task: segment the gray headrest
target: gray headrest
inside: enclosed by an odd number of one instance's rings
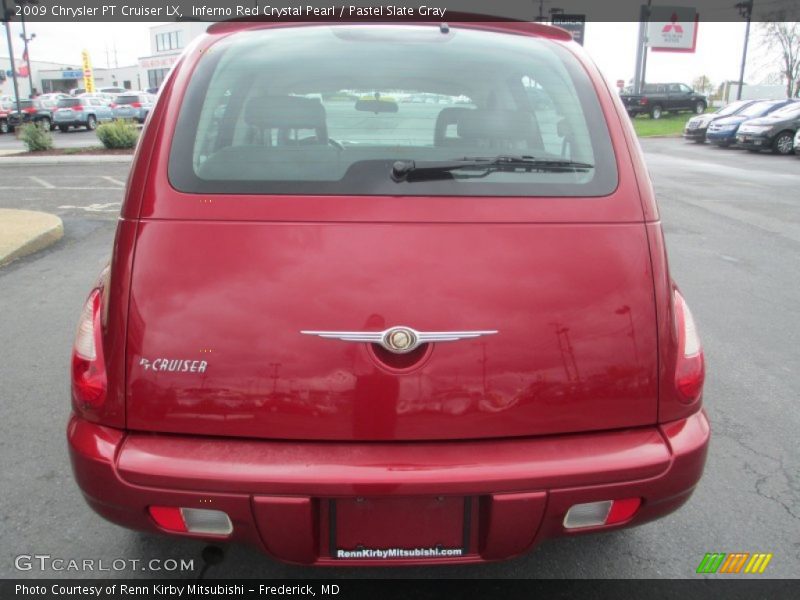
[[[249,99],[245,108],[245,121],[250,125],[263,129],[268,128],[291,129],[311,129],[326,130],[326,116],[324,107],[318,99],[292,96],[260,96]]]

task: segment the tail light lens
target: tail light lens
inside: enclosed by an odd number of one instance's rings
[[[135,108],[139,108],[141,107],[141,103],[139,102],[135,102],[131,103],[131,106]]]
[[[641,98],[639,102],[641,106],[642,105],[647,105],[648,103],[648,98],[644,97],[642,98]]]
[[[675,384],[680,396],[680,399],[687,403],[692,403],[701,398],[705,375],[704,354],[693,316],[683,296],[676,289],[674,297],[675,314],[678,342],[678,356],[676,364]]]
[[[106,399],[107,382],[105,364],[103,358],[101,339],[101,317],[102,297],[100,289],[94,289],[87,300],[82,311],[76,334],[72,356],[72,399],[76,410],[97,409],[103,405]]]
[[[76,106],[72,106],[71,109],[72,110],[76,112],[80,112],[84,111],[84,106],[82,105],[74,105]]]

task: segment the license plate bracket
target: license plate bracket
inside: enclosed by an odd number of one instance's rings
[[[354,559],[451,558],[465,555],[469,552],[472,511],[472,498],[456,496],[432,496],[424,497],[375,498],[371,497],[330,499],[328,508],[330,531],[329,547],[331,557],[341,559]]]

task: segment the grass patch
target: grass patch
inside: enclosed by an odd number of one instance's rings
[[[639,137],[666,136],[678,136],[682,135],[686,122],[695,115],[689,113],[682,113],[671,115],[662,115],[661,119],[655,120],[648,115],[639,115],[631,119],[636,132]]]

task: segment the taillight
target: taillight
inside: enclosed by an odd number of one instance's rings
[[[109,106],[112,109],[114,109],[118,107],[118,105],[117,104],[112,102]]]
[[[82,411],[88,409],[98,409],[103,405],[106,399],[107,382],[105,364],[103,357],[101,339],[101,316],[102,298],[100,289],[94,289],[85,303],[77,329],[72,356],[72,397],[75,410]]]
[[[82,105],[71,106],[71,110],[78,112],[80,112],[84,111],[84,106]]]
[[[141,103],[139,102],[135,102],[131,103],[131,106],[135,108],[139,108],[141,107]]]
[[[685,300],[677,289],[674,294],[675,315],[677,331],[678,347],[678,355],[676,363],[675,384],[681,400],[687,403],[693,403],[701,397],[705,377],[704,354],[694,319]]]

